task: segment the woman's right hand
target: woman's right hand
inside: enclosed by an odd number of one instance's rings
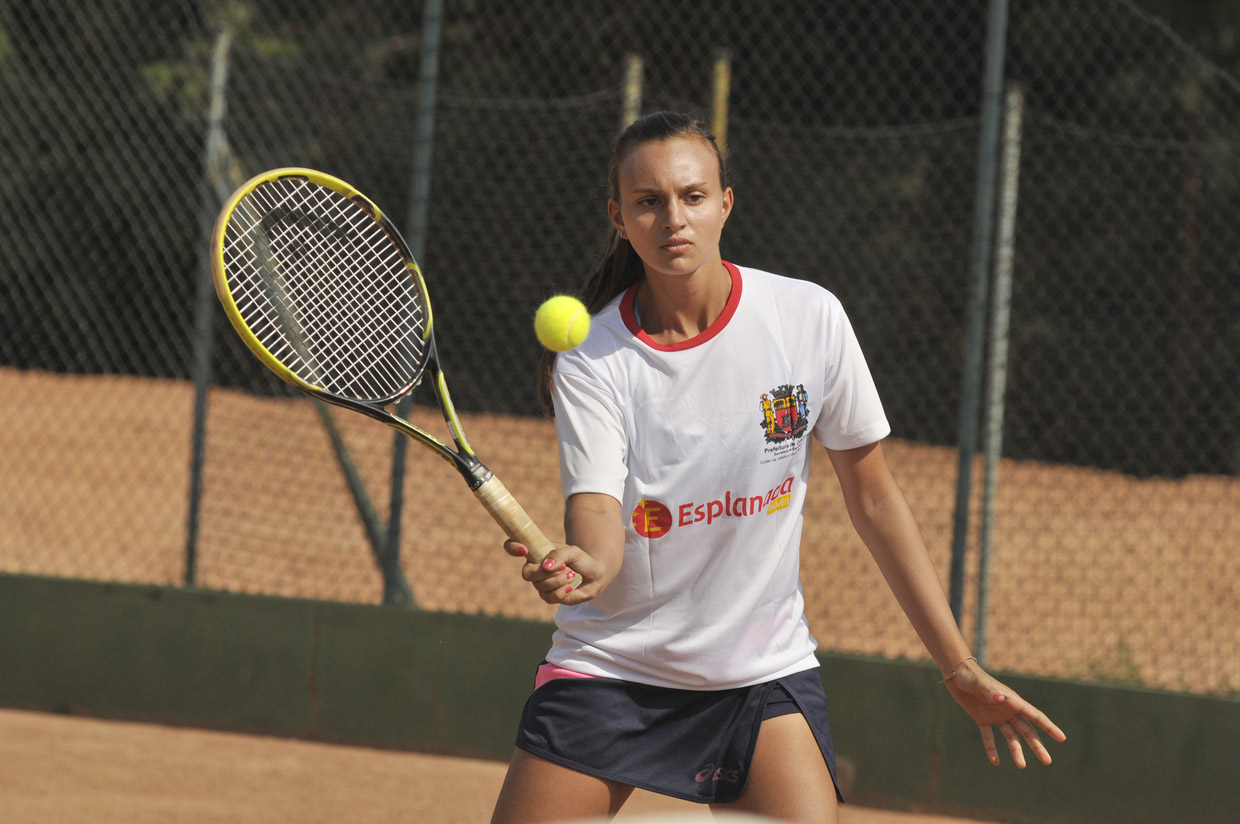
[[[522,578],[532,585],[544,602],[551,604],[573,605],[590,600],[600,593],[610,579],[606,564],[576,546],[560,544],[539,563],[529,559],[527,547],[516,541],[508,540],[504,542],[504,550],[511,556],[526,558],[521,571]]]

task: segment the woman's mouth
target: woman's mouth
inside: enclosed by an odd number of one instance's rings
[[[690,241],[679,238],[674,238],[664,244],[660,247],[672,254],[680,254],[686,252],[692,245]]]

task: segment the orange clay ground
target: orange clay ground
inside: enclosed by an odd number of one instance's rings
[[[330,745],[319,743],[0,709],[0,820],[7,824],[303,824],[346,822],[350,824],[486,824],[505,773],[503,763]],[[615,821],[636,823],[655,813],[682,815],[686,824],[713,820],[707,808],[637,791]],[[841,824],[969,824],[963,819],[896,813],[844,805]]]

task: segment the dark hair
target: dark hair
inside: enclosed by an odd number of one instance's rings
[[[675,112],[661,111],[641,117],[628,126],[615,142],[607,177],[609,198],[619,202],[619,168],[630,152],[645,143],[665,141],[681,137],[695,137],[708,143],[717,157],[722,188],[727,189],[728,181],[725,157],[705,124],[689,115]],[[602,249],[590,269],[578,296],[591,314],[597,313],[613,299],[644,277],[643,263],[628,240],[621,237],[614,226],[609,226]],[[536,375],[538,397],[547,415],[554,415],[551,399],[551,373],[556,353],[545,350],[540,357]]]

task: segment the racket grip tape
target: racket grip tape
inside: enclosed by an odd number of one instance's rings
[[[493,476],[474,490],[474,494],[509,538],[524,545],[528,551],[527,559],[534,563],[541,563],[555,547],[496,476]]]

